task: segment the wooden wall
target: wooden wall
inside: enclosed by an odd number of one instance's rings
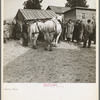
[[[64,16],[64,20],[70,20],[68,19],[77,20],[82,20],[85,24],[89,18],[91,20],[93,21],[96,20],[96,11],[90,10],[84,10],[78,9],[74,9],[70,11],[65,13]],[[85,17],[85,18],[82,17],[84,13]],[[94,16],[94,17],[93,18],[93,16]]]

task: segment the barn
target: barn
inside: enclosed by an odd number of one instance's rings
[[[46,10],[51,10],[55,12],[55,13],[59,15],[63,15],[63,13],[71,9],[70,7],[65,7],[53,6],[48,6]]]
[[[71,19],[74,20],[82,20],[85,24],[87,20],[90,19],[93,21],[97,20],[96,19],[96,9],[94,9],[83,7],[76,7],[74,8],[73,8],[65,12],[64,13],[64,19],[67,20]]]
[[[41,20],[41,21],[45,21],[51,19],[56,16],[57,16],[55,12],[51,10],[44,10],[30,9],[19,9],[15,17],[15,20],[18,20],[19,23],[22,28],[22,25],[23,21],[27,21],[28,24],[32,24],[34,22]],[[44,38],[40,36],[41,40],[42,39]]]
[[[63,17],[63,21],[64,19],[64,13],[72,8],[68,7],[64,7],[56,6],[48,6],[46,10],[50,10],[54,11],[57,15],[59,15]]]
[[[97,20],[96,19],[96,9],[89,8],[83,7],[73,7],[75,8],[65,7],[53,6],[49,6],[48,5],[47,10],[52,10],[53,11],[58,15],[59,15],[63,16],[63,20],[65,21],[70,19],[75,20],[83,20],[83,21],[85,24],[87,20],[90,19],[93,21]]]
[[[34,22],[35,21],[42,20],[43,21],[48,20],[54,17],[55,16],[57,16],[55,12],[51,10],[42,10],[28,9],[19,9],[16,15],[15,19],[19,21],[20,24],[22,24],[22,22],[26,20],[29,24]]]

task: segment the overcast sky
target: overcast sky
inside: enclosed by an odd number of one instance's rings
[[[16,14],[18,10],[18,9],[22,9],[23,7],[23,2],[27,0],[4,0],[4,19],[8,19],[13,18]],[[46,9],[48,5],[61,6],[65,6],[66,0],[43,0],[42,4],[41,2],[42,8],[42,9]],[[87,0],[87,4],[89,4],[89,8],[96,8],[96,0]]]

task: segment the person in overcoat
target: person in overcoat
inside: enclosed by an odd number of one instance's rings
[[[61,40],[65,40],[65,34],[66,26],[66,22],[64,20],[62,23],[62,32],[60,38]]]
[[[66,36],[68,43],[69,43],[72,38],[74,27],[74,25],[72,21],[70,20],[69,20],[66,26]]]
[[[92,39],[93,37],[94,44],[96,44],[96,23],[94,22],[92,22],[93,26],[93,34]]]
[[[82,41],[83,39],[84,32],[85,30],[85,26],[82,20],[81,19],[79,26],[79,41]]]
[[[87,21],[87,22],[85,30],[84,41],[83,46],[85,49],[87,42],[87,40],[89,40],[88,43],[88,48],[92,47],[91,46],[91,42],[93,34],[93,24],[92,24],[90,19],[88,20]]]
[[[78,40],[79,32],[79,24],[77,20],[76,21],[74,25],[73,35],[72,38],[72,42],[74,42],[74,40]]]

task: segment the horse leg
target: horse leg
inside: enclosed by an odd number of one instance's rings
[[[54,43],[56,43],[56,39],[57,37],[58,36],[54,35],[53,40]],[[53,47],[56,47],[56,44],[52,44]]]
[[[48,50],[48,46],[49,44],[47,40],[45,40],[45,46],[44,50]]]
[[[52,51],[52,43],[50,43],[50,51]]]
[[[50,34],[50,39],[49,43],[50,47],[50,51],[52,51],[52,43],[54,38],[54,34],[52,34],[54,33]]]
[[[30,45],[34,48],[35,48],[34,44],[35,36],[34,34],[30,33]]]
[[[30,41],[30,45],[32,46],[33,45],[34,33],[33,35],[30,31],[29,36],[30,40],[29,38]]]
[[[35,49],[37,49],[36,44],[37,39],[39,35],[39,33],[38,33],[34,35],[33,47]]]
[[[47,34],[44,34],[45,45],[44,50],[47,50],[48,45]]]
[[[30,43],[33,48],[33,45],[34,37],[31,37],[30,39]]]
[[[46,40],[45,45],[44,51],[45,50],[47,50],[48,44]]]
[[[57,46],[59,38],[60,38],[61,33],[60,32],[56,39],[56,46]]]

